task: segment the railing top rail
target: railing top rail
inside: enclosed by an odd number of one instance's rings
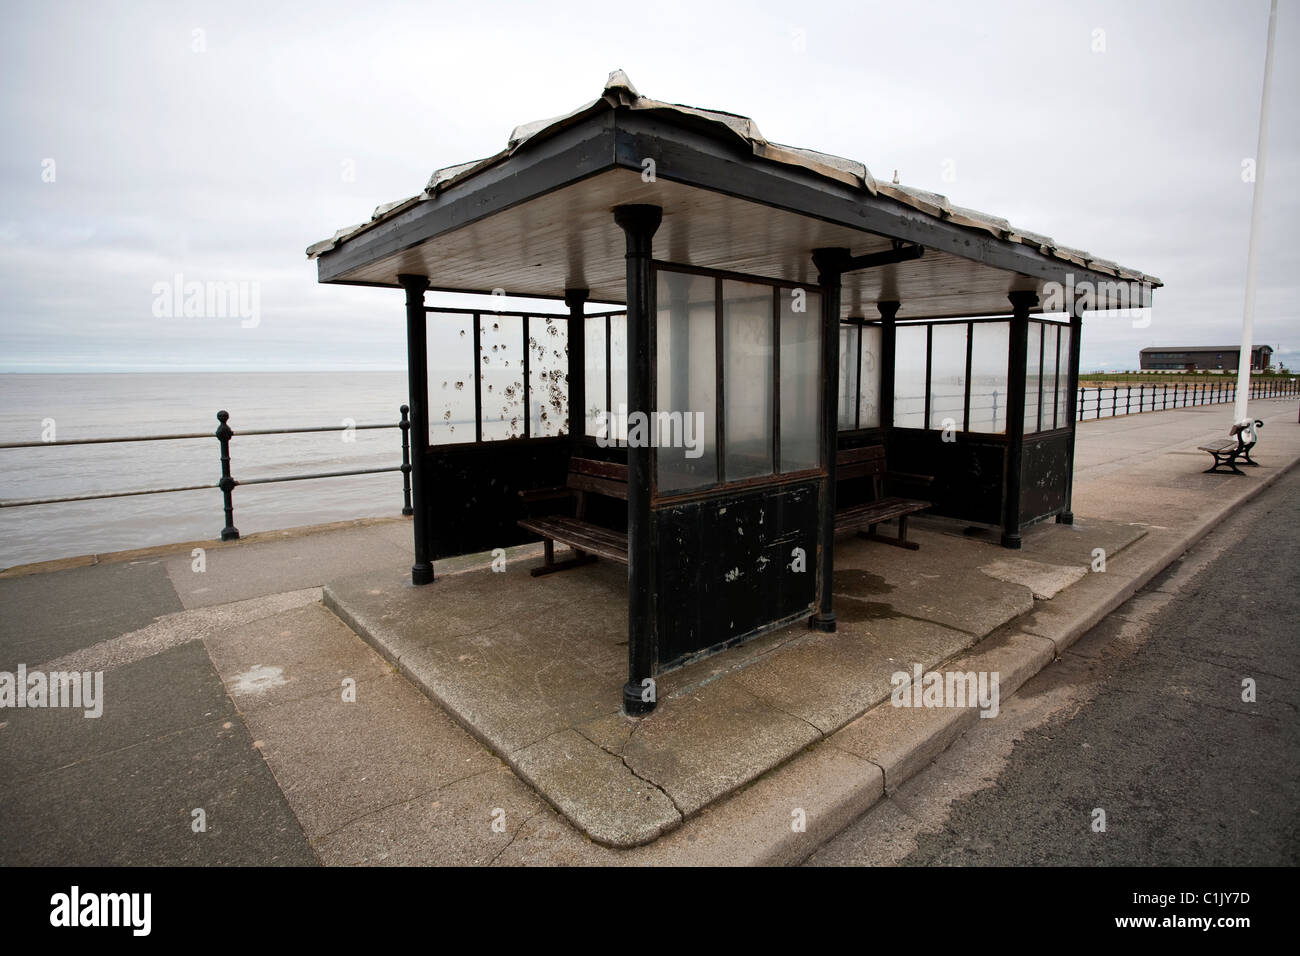
[[[209,439],[216,437],[214,431],[205,432],[134,436],[121,436],[59,440],[55,441],[6,442],[0,443],[0,450],[8,449],[83,445],[111,443]],[[378,429],[401,428],[401,422],[387,423],[369,423],[347,426],[343,425],[317,426],[291,428],[231,429],[233,434],[241,436],[316,433],[340,431],[349,428],[356,431]]]

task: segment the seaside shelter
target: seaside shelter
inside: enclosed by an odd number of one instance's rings
[[[868,445],[893,473],[934,476],[925,494],[935,513],[998,528],[1003,546],[1018,548],[1023,528],[1048,517],[1069,524],[1081,325],[1087,312],[1147,306],[1159,281],[918,189],[876,180],[860,162],[767,141],[748,117],[649,100],[616,70],[598,99],[566,115],[519,127],[496,156],[436,171],[422,193],[376,209],[371,218],[310,247],[320,282],[405,290],[411,420],[415,585],[433,582],[435,560],[552,537],[575,553],[556,563],[550,540],[540,574],[598,559],[627,563],[629,669],[622,708],[633,716],[652,710],[657,673],[801,618],[824,631],[836,630],[832,580],[837,509],[861,501],[870,482],[838,480],[837,458]],[[497,294],[500,308],[458,309],[426,305],[429,291]],[[515,298],[556,300],[553,311],[511,308]]]

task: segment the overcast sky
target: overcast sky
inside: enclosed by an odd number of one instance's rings
[[[1078,2],[690,3],[245,3],[13,3],[0,38],[2,156],[0,171],[0,370],[402,368],[405,362],[402,293],[317,285],[304,247],[368,216],[376,205],[420,192],[433,169],[493,154],[518,124],[568,111],[598,96],[610,69],[623,68],[644,96],[749,115],[768,139],[859,159],[880,179],[899,179],[1163,279],[1149,329],[1098,315],[1085,324],[1083,368],[1132,368],[1144,345],[1236,343],[1240,337],[1252,189],[1241,170],[1256,148],[1268,8],[1267,0]],[[1287,364],[1300,367],[1298,192],[1300,165],[1300,3],[1282,0],[1278,23],[1255,341],[1279,347]],[[155,286],[179,274],[190,280],[258,283],[261,322],[155,316]]]

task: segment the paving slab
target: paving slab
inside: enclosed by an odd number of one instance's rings
[[[31,666],[145,626],[158,616],[182,610],[182,605],[161,560],[145,560],[136,562],[106,564],[74,568],[56,573],[0,578],[0,603],[5,613],[0,615],[0,670],[13,672],[19,662]]]
[[[279,591],[296,590],[320,586],[330,580],[369,569],[392,567],[402,561],[410,565],[411,545],[400,545],[395,533],[402,525],[385,524],[339,528],[314,536],[301,536],[286,530],[277,540],[273,534],[264,534],[252,545],[206,549],[202,573],[195,570],[195,561],[188,552],[165,558],[166,573],[186,609],[231,603]]]
[[[511,755],[511,762],[516,771],[539,791],[555,801],[559,809],[593,839],[604,845],[625,848],[648,843],[682,823],[682,814],[662,789],[649,783],[630,769],[630,762],[602,748],[574,730],[564,730]]]
[[[495,768],[455,782],[411,800],[388,806],[359,818],[315,843],[322,862],[328,865],[461,866],[490,865],[508,850],[523,829],[537,816],[549,811],[543,801],[505,766],[498,764]]]
[[[357,684],[392,672],[390,666],[375,654],[367,654],[353,631],[318,602],[236,626],[209,630],[203,640],[216,669],[227,682],[227,688],[237,707],[245,714],[263,707],[273,706],[328,692],[342,694],[345,679]]]
[[[0,733],[0,859],[4,865],[308,865],[317,862],[303,831],[228,698],[200,643],[190,643],[105,673],[105,715],[93,720],[67,710],[5,711]],[[192,828],[194,809],[204,810],[206,830],[196,834]]]
[[[815,726],[823,734],[830,734],[890,695],[892,674],[898,671],[910,671],[914,662],[928,668],[970,646],[977,639],[974,635],[923,620],[900,617],[886,621],[842,619],[835,633],[807,632],[797,641],[784,646],[735,676],[741,686],[783,713],[794,715]]]
[[[743,688],[733,676],[720,679],[699,693],[671,700],[670,706],[660,706],[627,738],[620,756],[637,776],[652,782],[668,794],[683,816],[691,815],[781,763],[822,736],[811,723],[779,710]]]
[[[307,698],[255,709],[244,716],[285,796],[310,839],[316,841],[363,816],[389,806],[411,800],[455,782],[500,766],[500,762],[459,728],[398,674],[358,682],[355,702],[345,702],[335,688]]]
[[[102,716],[86,718],[84,708],[8,708],[0,712],[0,780],[8,785],[65,766],[130,747],[210,721],[235,719],[236,713],[200,644],[187,644],[102,674]]]

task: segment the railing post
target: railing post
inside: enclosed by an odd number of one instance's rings
[[[1131,384],[1126,385],[1126,415],[1130,414],[1131,408]]]
[[[400,414],[399,428],[401,432],[402,463],[401,470],[403,477],[403,496],[404,504],[401,513],[405,516],[411,516],[414,512],[411,500],[411,472],[409,438],[410,425],[409,416],[409,405],[403,404],[399,408]]]
[[[1112,400],[1112,417],[1117,417],[1117,404],[1118,386],[1113,386],[1112,393],[1113,391]]]
[[[229,412],[221,409],[217,414],[219,425],[214,435],[219,440],[221,468],[221,478],[218,485],[223,494],[225,519],[225,525],[219,537],[224,541],[235,540],[241,537],[233,522],[233,509],[232,492],[237,483],[231,476],[229,442],[234,433],[228,424]]]

